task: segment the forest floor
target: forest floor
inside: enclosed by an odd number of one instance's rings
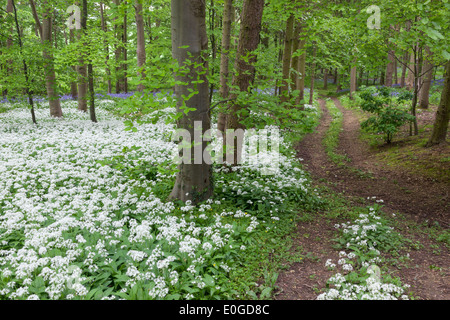
[[[383,199],[383,212],[390,216],[394,222],[396,231],[412,241],[413,245],[399,257],[388,257],[387,267],[391,275],[400,278],[402,282],[410,285],[414,298],[418,299],[433,300],[450,299],[450,257],[448,244],[444,244],[436,235],[435,231],[448,228],[450,209],[448,199],[450,189],[448,164],[446,160],[434,164],[434,174],[398,164],[406,163],[412,159],[419,163],[437,155],[441,159],[449,159],[449,145],[428,149],[426,154],[415,151],[412,144],[408,145],[411,159],[398,159],[391,161],[399,145],[407,143],[407,138],[390,146],[379,146],[375,149],[361,136],[360,127],[361,114],[354,110],[344,108],[337,98],[332,98],[335,105],[343,114],[342,127],[336,152],[347,157],[344,165],[330,160],[322,143],[332,122],[332,117],[326,106],[326,100],[320,99],[322,115],[321,121],[315,132],[308,135],[297,145],[298,157],[302,159],[305,167],[310,173],[316,186],[329,190],[329,194],[343,198],[351,205],[363,206]],[[324,266],[328,259],[338,260],[339,251],[333,248],[336,232],[334,225],[343,221],[324,212],[320,212],[312,219],[298,223],[294,246],[300,247],[306,256],[303,262],[295,264],[278,276],[276,300],[307,300],[314,299],[322,292],[333,273]],[[419,125],[429,128],[433,118],[425,112],[419,119]]]

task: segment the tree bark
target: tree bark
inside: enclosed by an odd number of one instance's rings
[[[170,195],[170,199],[178,199],[182,201],[190,200],[195,204],[211,197],[213,192],[212,175],[212,167],[203,156],[207,145],[203,138],[203,134],[211,127],[207,73],[207,62],[204,56],[208,46],[208,40],[205,19],[206,15],[205,6],[205,1],[199,0],[172,0],[171,16],[172,30],[172,50],[173,56],[180,66],[184,66],[190,71],[186,74],[176,74],[174,79],[187,85],[176,84],[175,91],[178,100],[177,107],[177,112],[183,112],[183,104],[188,108],[194,108],[194,111],[190,111],[178,120],[178,128],[188,132],[195,142],[195,146],[184,147],[183,154],[191,150],[191,158],[180,164],[174,187]],[[194,128],[196,120],[200,122],[202,126],[200,134],[201,141],[195,141],[199,128]],[[181,96],[189,96],[189,90],[198,90],[198,93],[185,102]],[[185,63],[189,59],[195,63]],[[204,82],[197,83],[198,78]]]
[[[400,80],[400,87],[404,88],[406,83],[406,77],[407,63],[409,56],[407,52],[404,55],[402,61],[403,59],[402,68],[402,72]]]
[[[291,82],[292,90],[298,90],[297,85],[297,81],[299,77],[297,73],[298,72],[299,64],[299,59],[298,50],[300,45],[300,41],[301,23],[297,22],[294,29],[293,40],[292,48],[291,63],[290,62],[291,68]]]
[[[144,20],[142,15],[143,11],[143,6],[140,0],[136,0],[135,9],[136,24],[137,32],[137,60],[138,74],[143,82],[145,78],[145,72],[144,67],[146,59],[145,44]],[[139,83],[136,90],[140,92],[144,91],[145,87],[143,83]]]
[[[33,124],[37,124],[33,100],[33,92],[30,88],[31,80],[30,82],[28,71],[28,66],[25,59],[23,55],[23,46],[22,42],[20,29],[18,21],[16,6],[15,5],[14,0],[10,0],[11,5],[14,12],[14,18],[16,27],[16,31],[18,36],[19,49],[22,57],[23,69],[26,84],[25,91],[28,97],[31,112],[32,120]]]
[[[78,94],[77,83],[75,80],[71,82],[70,87],[71,87],[70,92],[72,99],[76,101],[78,98]],[[72,44],[75,40],[74,39],[74,31],[72,28],[69,32],[69,39]],[[73,71],[74,71],[76,74],[77,70],[76,66],[72,66]]]
[[[225,0],[224,7],[222,27],[222,50],[221,54],[220,75],[220,86],[219,93],[223,100],[228,99],[229,91],[229,87],[227,82],[229,79],[229,54],[231,42],[231,31],[234,7],[233,6],[233,0]],[[218,117],[218,128],[221,132],[225,132],[225,130],[227,119],[227,114],[223,112],[219,112]]]
[[[296,104],[299,105],[305,98],[304,94],[305,88],[306,65],[306,52],[305,48],[306,40],[305,38],[302,34],[299,43],[299,50],[303,53],[297,58],[299,59],[298,66],[299,77],[297,79],[296,85],[296,89],[299,90],[299,95],[297,99]],[[303,29],[303,25],[301,28],[300,34]]]
[[[429,96],[433,74],[433,65],[431,62],[431,53],[430,49],[427,47],[425,48],[426,54],[426,55],[424,59],[423,68],[422,84],[420,92],[419,103],[418,107],[423,109],[427,109],[429,106]]]
[[[104,42],[106,56],[105,58],[105,62],[107,79],[108,93],[112,93],[111,72],[109,65],[109,49],[108,40],[106,40],[106,36]],[[106,20],[104,14],[104,5],[101,1],[100,5],[101,21],[101,23],[102,29],[105,34],[107,33],[107,29]]]
[[[314,88],[315,80],[316,59],[317,52],[317,48],[316,44],[313,44],[313,60],[311,68],[311,78],[310,87],[309,104],[312,105],[313,103]]]
[[[34,1],[30,0],[30,4],[35,21],[41,36],[41,41],[43,45],[44,68],[47,96],[49,100],[50,112],[50,116],[59,118],[63,116],[59,96],[57,93],[56,85],[56,77],[54,67],[54,61],[52,52],[52,45],[53,41],[52,32],[52,12],[47,0],[43,0],[42,6],[44,7],[43,16],[43,21],[41,25],[35,6]]]
[[[350,93],[349,95],[352,100],[353,98],[353,92],[356,92],[357,88],[357,69],[356,65],[357,61],[357,58],[355,57],[352,63],[353,63],[350,74]]]
[[[387,64],[386,71],[385,85],[388,87],[392,87],[393,83],[393,79],[395,63],[395,52],[394,50],[390,50],[388,54],[388,57],[389,63]]]
[[[284,42],[284,47],[282,65],[282,76],[283,78],[281,86],[281,102],[287,102],[289,99],[289,87],[290,71],[291,63],[292,49],[294,25],[294,16],[292,13],[287,20],[286,25],[285,37]]]
[[[428,142],[427,143],[427,147],[432,146],[446,141],[446,139],[448,128],[450,116],[450,61],[447,61],[446,66],[445,83],[442,91],[440,103],[437,111],[432,133]]]
[[[237,86],[241,92],[246,92],[249,86],[254,80],[255,71],[254,62],[256,62],[256,55],[252,52],[257,49],[260,40],[261,22],[264,4],[264,0],[245,0],[243,7],[238,46],[236,55],[235,68],[237,74],[234,75],[232,82],[232,87]],[[244,128],[244,126],[241,122],[239,112],[243,107],[233,103],[232,109],[232,113],[230,114],[227,128],[233,129]],[[236,99],[236,94],[232,94],[230,98],[232,99]],[[243,59],[248,55],[250,55],[250,59]]]
[[[255,74],[254,62],[256,61],[256,55],[252,52],[257,49],[260,39],[261,24],[264,5],[264,0],[244,0],[242,14],[237,52],[235,65],[235,69],[237,73],[233,78],[232,87],[238,87],[240,92],[246,92],[251,83],[253,82]],[[241,110],[247,107],[232,102],[231,112],[227,120],[227,128],[233,130],[246,129],[242,122]],[[234,159],[232,164],[237,165],[240,161],[239,156],[240,152],[237,141],[231,146],[226,144],[226,152],[228,153],[232,151]],[[237,94],[231,94],[230,98],[234,100],[237,98]],[[248,54],[250,58],[248,60],[244,59]],[[223,141],[227,141],[226,136]]]
[[[414,71],[416,63],[415,56],[414,52],[412,52],[410,56],[410,60],[408,66],[408,73],[406,81],[406,87],[408,90],[412,90],[414,87],[414,82],[415,76]],[[416,47],[414,47],[414,50],[416,50]]]

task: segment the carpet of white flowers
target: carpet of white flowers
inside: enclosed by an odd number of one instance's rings
[[[310,187],[303,173],[295,163],[295,159],[283,158],[277,175],[263,177],[258,174],[259,167],[244,166],[216,181],[217,197],[198,206],[160,200],[159,193],[176,173],[158,169],[130,177],[125,169],[134,165],[158,168],[169,162],[176,145],[166,138],[174,126],[163,123],[140,125],[137,132],[125,131],[123,121],[115,118],[105,111],[113,101],[100,101],[97,111],[98,123],[92,123],[86,114],[76,111],[76,102],[63,102],[64,120],[50,119],[47,107],[37,108],[38,126],[31,124],[29,110],[22,108],[0,114],[0,299],[185,299],[211,297],[225,298],[231,296],[232,288],[227,287],[227,275],[234,266],[234,259],[251,245],[251,234],[259,229],[273,228],[287,198],[305,198]],[[265,220],[255,215],[258,210],[265,210],[269,216]],[[223,204],[227,202],[243,202],[229,209]]]

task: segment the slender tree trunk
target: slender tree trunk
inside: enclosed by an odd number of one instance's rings
[[[178,128],[183,129],[195,140],[200,135],[201,143],[196,143],[194,147],[190,145],[183,149],[183,158],[187,152],[191,150],[191,156],[180,164],[174,187],[170,195],[170,199],[178,199],[182,201],[190,200],[195,204],[211,197],[213,192],[212,175],[212,169],[211,164],[207,162],[204,156],[207,145],[203,138],[205,131],[210,129],[210,112],[207,73],[207,63],[203,56],[203,52],[207,51],[208,41],[205,18],[206,16],[205,1],[199,0],[171,0],[172,18],[172,48],[173,56],[180,66],[184,66],[189,70],[188,74],[176,75],[176,80],[188,84],[184,85],[176,84],[175,91],[178,101],[177,108],[179,113],[183,113],[182,107],[184,103],[189,108],[195,109],[182,116],[178,121]],[[182,95],[189,96],[189,90],[198,90],[197,94],[183,103]],[[202,127],[198,135],[199,128],[196,120],[200,122]],[[189,58],[195,65],[185,63]],[[203,83],[196,83],[199,76]]]
[[[305,99],[305,88],[306,66],[306,52],[305,47],[306,43],[306,39],[304,38],[302,34],[299,43],[299,50],[303,53],[297,58],[299,59],[298,68],[299,76],[297,79],[296,87],[299,92],[299,96],[296,102],[297,106],[298,105]],[[300,34],[302,33],[303,27],[302,25],[301,29]]]
[[[233,15],[233,0],[225,0],[223,16],[222,41],[221,63],[220,66],[220,96],[224,99],[228,99],[229,91],[228,81],[229,79],[229,56],[231,40],[231,31]],[[225,132],[225,128],[227,120],[227,115],[223,112],[219,112],[218,117],[218,128],[221,132]]]
[[[446,141],[447,134],[450,117],[450,61],[447,61],[446,66],[445,79],[444,86],[442,91],[440,103],[436,115],[435,122],[433,128],[432,133],[428,142],[427,141],[427,146],[432,146]]]
[[[105,51],[105,55],[106,53],[105,61],[107,80],[108,89],[108,93],[112,93],[111,72],[109,65],[109,49],[108,40],[106,40],[106,36],[104,41]],[[104,4],[100,3],[101,23],[102,29],[105,34],[107,33],[107,29],[106,20],[104,14]]]
[[[20,29],[18,21],[16,6],[15,5],[14,0],[10,0],[10,2],[14,12],[14,17],[17,35],[18,35],[19,49],[22,57],[23,69],[24,74],[26,83],[25,91],[28,97],[31,112],[32,120],[33,124],[37,124],[34,107],[33,98],[33,93],[31,89],[30,88],[31,85],[28,72],[28,66],[25,59],[23,55],[23,46],[22,42]]]
[[[72,81],[70,85],[71,89],[70,88],[70,93],[72,97],[73,100],[77,100],[78,98],[77,82],[76,81]],[[74,36],[74,31],[72,28],[69,32],[69,39],[72,44],[75,41]],[[72,66],[72,68],[75,74],[77,71],[77,70],[76,66]]]
[[[260,39],[261,23],[264,6],[264,0],[244,0],[237,52],[235,67],[236,73],[232,82],[233,87],[238,87],[241,92],[246,92],[248,88],[254,79],[255,70],[254,63],[256,60],[256,55],[252,52],[257,49]],[[231,109],[231,113],[228,118],[227,128],[234,130],[246,128],[242,123],[241,110],[246,107],[233,103]],[[239,157],[241,150],[238,149],[237,141],[232,148],[227,142],[226,149],[227,153],[233,149],[234,165],[238,164],[240,161]],[[236,99],[236,94],[232,94],[230,98]],[[248,54],[250,59],[244,59]]]
[[[316,59],[317,51],[317,47],[315,43],[313,45],[313,60],[311,68],[311,78],[310,87],[309,104],[312,105],[313,103],[314,89],[315,79]]]
[[[406,83],[406,76],[407,64],[409,56],[407,52],[406,52],[403,57],[402,72],[400,80],[400,87],[404,88]]]
[[[414,92],[412,101],[411,110],[411,114],[415,117],[412,124],[413,124],[414,130],[414,135],[418,135],[418,124],[416,115],[416,111],[418,99],[419,89],[419,66],[416,62],[414,65],[413,72],[414,76],[413,87],[413,92]],[[419,46],[417,45],[416,49],[413,54],[414,56],[414,61],[417,61],[418,59]],[[412,135],[413,134],[412,127],[410,127],[410,135]]]
[[[353,99],[353,91],[354,93],[357,89],[357,68],[356,66],[357,60],[356,56],[353,61],[353,65],[351,69],[350,76],[350,98]]]
[[[146,59],[145,45],[145,41],[144,20],[142,15],[143,11],[143,6],[140,0],[136,0],[135,7],[136,24],[137,32],[137,60],[138,74],[140,75],[141,81],[145,79],[145,73],[144,66]],[[145,88],[143,84],[139,83],[137,90],[141,93]]]
[[[390,50],[388,54],[388,57],[389,63],[387,64],[386,71],[385,85],[388,87],[392,87],[393,83],[393,79],[395,63],[395,52],[394,50]]]
[[[414,84],[415,75],[413,70],[415,69],[416,64],[415,55],[413,51],[410,56],[410,61],[408,67],[408,73],[406,83],[406,88],[409,90],[413,90]],[[414,48],[414,52],[416,49],[416,45]]]
[[[116,78],[115,89],[116,93],[120,93],[124,91],[124,87],[123,83],[124,79],[123,68],[122,69],[124,57],[123,42],[124,25],[117,22],[118,18],[119,17],[115,17],[115,31],[117,42],[122,42],[122,45],[118,44],[115,45],[115,74]],[[114,4],[117,6],[120,6],[122,0],[114,0]]]
[[[293,36],[292,52],[290,65],[291,67],[291,82],[292,90],[297,90],[297,84],[298,78],[299,78],[297,73],[298,69],[299,61],[298,48],[299,50],[300,41],[301,25],[300,23],[296,23]]]
[[[6,87],[8,87],[8,84],[12,82],[10,79],[11,75],[12,75],[13,71],[10,66],[12,66],[14,61],[10,60],[5,64],[5,68],[7,71],[8,78],[7,83],[8,83]],[[6,44],[7,48],[11,48],[13,45],[13,40],[12,36],[13,32],[12,26],[9,30],[9,36],[7,37]],[[9,13],[13,13],[14,9],[13,5],[12,0],[8,0],[7,3],[6,12]],[[2,93],[5,98],[7,94],[7,88],[5,88]]]
[[[128,69],[127,62],[128,58],[127,45],[128,38],[127,17],[127,9],[125,9],[124,19],[123,26],[123,55],[123,62],[122,66],[123,74],[123,90],[126,94],[128,91]]]
[[[52,12],[47,0],[43,0],[42,4],[44,9],[42,26],[35,8],[34,0],[29,0],[30,4],[35,21],[41,36],[41,40],[43,45],[44,70],[46,82],[47,95],[49,100],[50,112],[50,116],[59,118],[63,116],[59,97],[57,93],[57,88],[56,77],[54,67],[54,61],[52,51],[53,42],[52,31]]]
[[[398,84],[398,67],[397,58],[396,60],[394,56],[394,84]]]
[[[78,74],[78,98],[77,96],[78,104],[78,110],[85,112],[88,110],[87,103],[88,86],[87,71],[87,67],[82,53],[79,57],[78,62],[77,70]],[[76,30],[78,41],[81,41],[82,39],[83,30]]]
[[[423,76],[422,87],[420,92],[419,103],[418,107],[423,109],[427,109],[429,106],[429,96],[431,85],[432,78],[433,74],[433,65],[431,62],[431,52],[430,50],[427,46],[425,49],[426,53],[426,57],[424,58],[423,71],[422,73],[426,73]]]
[[[327,90],[328,80],[328,69],[326,69],[324,70],[323,81],[324,81],[323,88],[325,90]]]
[[[91,121],[96,123],[97,121],[95,110],[95,103],[94,80],[92,63],[91,58],[88,58],[87,70],[88,82],[88,86],[90,102],[90,117]],[[82,0],[83,6],[81,18],[81,30],[85,36],[87,33],[87,25],[88,7],[87,0]]]
[[[295,15],[291,14],[288,19],[286,23],[286,27],[284,43],[284,47],[282,65],[282,76],[283,78],[281,88],[281,101],[286,103],[289,99],[289,87],[290,71],[292,51],[293,36],[294,26],[294,16]]]
[[[212,61],[210,71],[212,77],[215,77],[214,76],[216,72],[215,63],[217,56],[217,51],[216,38],[215,31],[216,25],[215,19],[216,13],[214,7],[214,0],[210,0],[209,19],[210,24],[209,28],[210,32],[210,37],[211,49]],[[209,99],[211,105],[214,91],[214,83],[212,80],[210,83],[210,90]]]

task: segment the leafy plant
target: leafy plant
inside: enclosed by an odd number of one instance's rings
[[[403,103],[411,98],[410,93],[404,92],[399,93],[389,88],[383,87],[378,88],[370,87],[361,92],[360,96],[362,99],[361,109],[374,115],[361,123],[361,127],[369,132],[382,133],[386,143],[391,143],[395,134],[397,133],[400,127],[409,122],[413,121],[415,117],[409,114],[406,107]]]

